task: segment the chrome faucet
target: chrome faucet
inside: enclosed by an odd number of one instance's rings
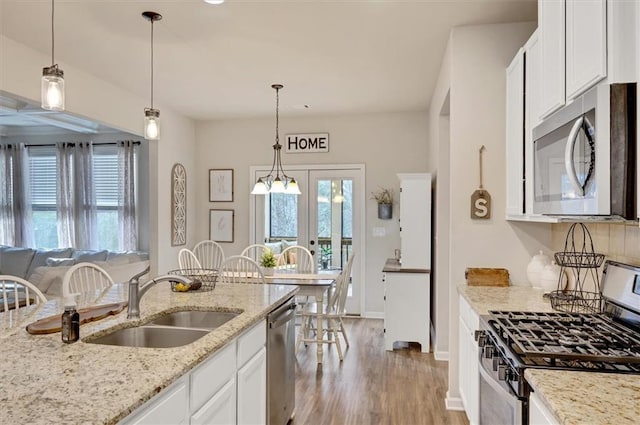
[[[142,272],[132,277],[129,281],[129,297],[127,314],[127,318],[130,319],[134,318],[136,319],[140,318],[140,300],[145,293],[153,286],[158,283],[166,281],[175,281],[180,282],[186,285],[191,285],[192,281],[185,276],[174,274],[158,276],[148,281],[141,285],[139,283],[139,278],[149,272],[150,268],[147,268]]]

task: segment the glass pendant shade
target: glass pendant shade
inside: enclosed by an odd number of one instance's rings
[[[284,193],[298,195],[302,194],[297,183],[295,179],[291,178],[291,179],[287,185],[287,187]]]
[[[266,185],[262,179],[260,177],[256,183],[251,193],[251,194],[258,195],[265,195],[269,193],[269,191]]]
[[[272,183],[269,192],[272,193],[285,193],[285,186],[281,179],[277,176]]]
[[[159,110],[150,108],[145,109],[144,126],[144,135],[147,140],[159,140],[160,133]]]
[[[41,107],[44,109],[54,111],[64,111],[65,105],[64,74],[62,70],[58,69],[57,64],[53,66],[43,68],[43,73],[41,81]]]

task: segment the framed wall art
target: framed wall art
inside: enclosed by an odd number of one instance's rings
[[[178,246],[186,244],[186,235],[187,217],[186,213],[187,203],[187,181],[186,170],[182,164],[176,163],[173,167],[171,173],[171,246]]]
[[[209,169],[209,198],[210,202],[233,202],[233,169]]]
[[[210,209],[210,239],[217,242],[234,242],[234,209]]]

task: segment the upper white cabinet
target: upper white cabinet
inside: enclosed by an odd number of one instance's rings
[[[545,117],[564,105],[565,101],[565,0],[539,0],[538,5],[538,16],[541,70],[540,117]]]
[[[533,174],[534,170],[533,157],[534,153],[533,144],[532,129],[541,122],[540,117],[541,68],[539,34],[539,30],[536,30],[525,44],[524,48],[525,62],[525,84],[524,141],[525,185],[524,183],[525,214],[533,214]]]
[[[572,100],[599,81],[606,77],[607,73],[606,0],[566,0],[566,101]]]
[[[424,269],[430,269],[431,250],[431,175],[426,173],[414,173],[410,174],[398,174],[400,181],[400,226],[401,248],[401,264],[403,268]]]
[[[525,69],[524,50],[520,49],[506,71],[506,156],[507,160],[506,167],[506,214],[524,214],[524,135],[525,131],[524,124],[525,103],[524,99],[525,93],[524,83]]]

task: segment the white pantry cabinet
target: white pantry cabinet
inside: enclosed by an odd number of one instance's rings
[[[506,165],[506,215],[520,215],[524,213],[524,142],[525,130],[524,125],[525,103],[525,56],[523,48],[519,50],[506,71],[506,145],[505,149]]]
[[[226,345],[170,386],[162,391],[123,420],[119,424],[151,425],[170,424],[189,424],[193,425],[208,424],[248,424],[257,425],[266,423],[266,321],[261,321]]]
[[[558,421],[548,408],[543,403],[539,396],[535,392],[531,392],[529,400],[529,425],[558,425]]]
[[[459,388],[462,402],[469,421],[471,425],[475,425],[479,423],[479,381],[478,348],[475,339],[475,331],[479,329],[479,316],[462,296],[459,296]]]
[[[400,227],[401,249],[401,263],[403,268],[422,269],[430,269],[431,251],[431,175],[427,173],[406,173],[397,175],[400,181]]]

